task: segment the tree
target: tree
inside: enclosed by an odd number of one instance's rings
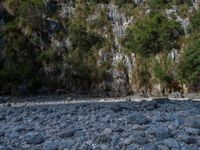
[[[133,25],[128,28],[126,33],[127,33],[124,40],[125,46],[128,50],[140,55],[143,56],[147,57],[151,55],[154,55],[161,52],[166,52],[170,50],[174,47],[176,46],[176,41],[178,38],[180,34],[181,29],[181,25],[178,23],[172,20],[170,20],[158,13],[154,14],[151,14],[146,17],[145,18],[138,21]]]

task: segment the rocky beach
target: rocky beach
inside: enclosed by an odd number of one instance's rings
[[[180,99],[158,98],[140,98],[131,97],[114,99],[110,98],[101,99],[83,98],[76,98],[65,96],[59,96],[58,101],[54,101],[55,97],[51,98],[47,97],[19,98],[12,99],[10,98],[3,98],[10,101],[8,102],[0,103],[0,150],[200,150],[200,101],[197,99],[191,99],[185,98]]]

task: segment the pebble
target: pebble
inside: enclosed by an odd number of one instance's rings
[[[192,128],[187,128],[185,129],[187,133],[194,135],[200,135],[200,129]]]
[[[7,146],[1,145],[0,146],[0,150],[14,150],[14,149]]]
[[[38,144],[42,144],[44,142],[44,138],[42,134],[38,133],[29,133],[29,134],[26,141],[27,144],[31,144],[35,145]]]
[[[106,135],[111,135],[112,133],[112,129],[108,128],[106,128],[103,130],[103,134]]]
[[[126,146],[131,144],[133,142],[132,138],[126,138],[124,141],[124,145]]]
[[[162,140],[166,138],[169,138],[171,135],[170,131],[167,126],[163,125],[158,125],[160,126],[156,125],[153,129],[153,131],[155,135],[156,138],[160,140]]]
[[[184,142],[184,143],[189,144],[194,144],[195,143],[195,139],[191,136],[187,135],[179,135],[177,139]]]
[[[74,134],[74,130],[72,129],[68,129],[63,131],[62,131],[60,135],[61,138],[68,138],[73,136]]]
[[[149,121],[146,116],[140,113],[134,113],[130,115],[127,117],[127,123],[132,124],[137,124],[142,125],[143,124],[147,124]]]

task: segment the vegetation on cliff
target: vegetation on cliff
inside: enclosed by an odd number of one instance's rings
[[[172,20],[170,20],[158,13],[154,14],[147,15],[144,19],[142,19],[137,21],[134,25],[130,26],[127,30],[127,34],[125,38],[125,46],[131,51],[142,56],[147,57],[158,54],[159,53],[168,53],[171,49],[176,47],[177,45],[176,41],[179,36],[180,36],[181,26],[180,24]]]
[[[192,6],[192,1],[180,1],[176,0],[170,1],[152,0],[147,3],[138,3],[127,0],[114,1],[108,0],[101,1],[97,0],[85,0],[74,2],[72,5],[69,1],[61,6],[58,2],[47,3],[42,0],[5,0],[0,3],[1,8],[4,10],[1,16],[5,22],[0,25],[0,43],[3,41],[2,47],[0,44],[0,94],[15,94],[21,91],[29,93],[38,93],[44,86],[50,91],[55,91],[58,89],[63,89],[71,91],[76,91],[75,87],[89,89],[95,86],[98,90],[98,85],[105,82],[108,84],[114,80],[112,71],[118,69],[119,73],[124,72],[127,81],[132,80],[134,85],[136,85],[138,90],[144,87],[146,91],[153,89],[153,86],[160,84],[163,95],[172,91],[182,91],[182,85],[184,84],[188,87],[193,86],[195,91],[199,91],[200,73],[200,27],[200,11],[189,11]],[[113,61],[114,53],[128,51],[127,57],[135,53],[133,68],[131,74],[128,70],[123,61],[116,67]],[[177,18],[177,15],[191,20],[189,26],[186,30]],[[176,4],[178,13],[170,15],[166,13],[168,9],[172,9]],[[126,33],[117,25],[125,20],[129,20],[126,24]],[[178,55],[176,59],[171,57],[171,52],[175,49]],[[107,85],[103,85],[99,87],[107,87]],[[71,8],[65,8],[66,6]]]

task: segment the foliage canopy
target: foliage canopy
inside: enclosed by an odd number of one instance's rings
[[[166,52],[170,50],[174,47],[177,46],[176,41],[180,35],[181,28],[180,24],[172,20],[170,20],[158,13],[154,14],[151,14],[148,16],[138,21],[127,29],[126,36],[124,40],[125,46],[128,50],[140,55],[145,56],[155,55],[156,54],[162,52]]]

